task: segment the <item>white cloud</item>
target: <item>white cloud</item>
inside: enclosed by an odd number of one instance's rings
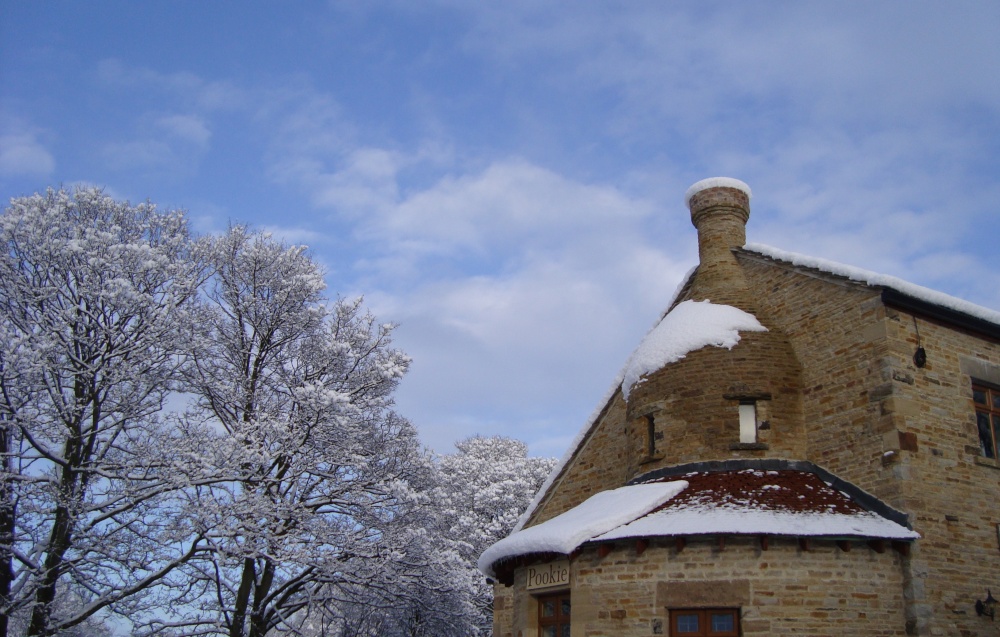
[[[849,7],[820,3],[686,3],[577,4],[570,15],[559,2],[530,1],[496,4],[444,2],[467,14],[473,25],[464,42],[468,49],[489,56],[505,69],[529,62],[538,66],[559,65],[566,82],[622,89],[628,109],[655,109],[662,114],[685,115],[717,123],[727,108],[760,114],[786,101],[815,112],[863,119],[867,116],[904,115],[930,107],[941,108],[969,101],[995,108],[1000,99],[1000,85],[987,81],[1000,58],[996,28],[1000,7],[977,4],[951,5],[929,2],[856,3]],[[790,120],[802,114],[786,110]]]
[[[554,240],[565,241],[597,226],[618,223],[626,224],[648,213],[650,208],[646,202],[630,200],[611,187],[575,183],[553,172],[520,159],[495,162],[482,173],[443,178],[433,189],[414,194],[395,208],[384,222],[386,234],[397,237],[415,237],[429,240],[446,250],[457,248],[479,252],[489,250],[491,245],[508,247],[514,242],[529,246],[549,246]]]
[[[16,132],[0,135],[0,175],[11,176],[48,176],[55,170],[55,159],[49,151],[38,139],[36,134],[25,132]]]
[[[192,143],[200,147],[206,147],[212,134],[204,119],[196,115],[168,115],[157,118],[154,123],[157,128],[180,140]]]
[[[178,162],[170,145],[163,141],[154,139],[140,139],[132,141],[116,142],[108,142],[103,148],[101,153],[108,165],[117,170],[151,169],[171,169],[177,166]]]
[[[110,58],[99,61],[95,78],[106,88],[121,88],[133,91],[142,91],[152,94],[164,95],[169,99],[206,112],[223,111],[248,108],[253,102],[249,97],[248,93],[232,82],[207,80],[195,73],[184,71],[164,73],[146,67],[131,65],[116,58]]]
[[[416,360],[397,397],[401,411],[416,421],[428,443],[445,450],[452,440],[475,433],[504,430],[542,448],[565,436],[559,427],[580,422],[593,405],[579,406],[581,392],[599,397],[633,346],[658,315],[689,265],[666,255],[672,238],[649,236],[651,203],[624,194],[612,187],[579,183],[523,160],[498,162],[477,173],[443,177],[431,186],[381,208],[374,218],[365,218],[364,242],[372,251],[366,298],[378,315],[399,322],[398,343]],[[458,270],[453,264],[472,261],[481,265]],[[453,267],[433,267],[441,257]]]
[[[314,209],[273,226],[276,235],[317,246],[316,255],[336,269],[345,293],[364,293],[379,317],[400,322],[399,344],[416,359],[399,395],[400,406],[442,450],[467,433],[503,430],[544,447],[573,434],[696,258],[696,239],[681,198],[686,186],[703,177],[727,175],[747,180],[755,193],[748,235],[753,240],[892,274],[1000,306],[996,203],[995,134],[1000,117],[1000,84],[987,81],[1000,59],[1000,39],[995,38],[995,8],[886,3],[851,6],[708,3],[580,3],[568,14],[560,3],[526,0],[495,4],[446,1],[456,30],[466,28],[463,51],[451,46],[422,50],[420,63],[391,68],[413,82],[385,93],[419,103],[363,117],[350,111],[355,91],[300,75],[273,84],[241,87],[186,72],[162,73],[112,60],[101,65],[103,86],[150,94],[150,103],[134,122],[135,137],[111,146],[119,167],[185,165],[201,150],[225,138],[221,110],[241,116],[275,191]],[[490,74],[494,82],[439,85],[426,79],[458,68]],[[497,140],[484,133],[494,122],[452,104],[495,108]],[[442,52],[469,56],[458,63],[434,58]],[[414,114],[422,128],[393,119]],[[389,58],[405,49],[381,42]]]

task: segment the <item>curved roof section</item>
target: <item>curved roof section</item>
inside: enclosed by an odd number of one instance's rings
[[[708,301],[697,302],[688,300],[679,304],[667,313],[659,323],[646,336],[631,356],[626,364],[621,385],[623,396],[627,399],[632,388],[647,375],[683,358],[690,352],[709,346],[731,349],[740,341],[739,331],[768,331],[753,315],[732,306],[714,304]]]
[[[719,535],[752,535],[847,539],[916,540],[920,535],[899,522],[905,519],[901,514],[876,498],[810,464],[771,460],[721,464],[724,470],[712,470],[707,462],[700,470],[653,475],[646,482],[599,493],[573,509],[544,523],[511,534],[485,551],[479,561],[480,570],[492,578],[497,563],[532,554],[568,554],[589,542],[599,543],[632,538]],[[660,485],[663,491],[643,490]]]
[[[639,537],[706,535],[714,534],[844,538],[872,538],[896,540],[911,540],[920,537],[917,533],[877,512],[866,509],[846,492],[836,489],[814,472],[792,469],[747,468],[739,470],[716,472],[690,472],[679,477],[688,483],[688,488],[650,514],[594,538],[596,542]]]
[[[512,534],[489,547],[479,558],[478,567],[488,576],[493,576],[492,565],[498,561],[525,554],[549,553],[569,554],[581,545],[595,537],[635,520],[664,504],[683,490],[688,484],[682,480],[654,482],[640,485],[632,485],[598,493],[572,509],[543,523]]]

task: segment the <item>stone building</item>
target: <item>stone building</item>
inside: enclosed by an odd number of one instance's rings
[[[658,324],[640,344],[604,402],[535,499],[518,530],[483,553],[479,566],[495,582],[495,637],[711,635],[1000,635],[989,588],[1000,590],[1000,313],[891,277],[745,242],[751,189],[735,179],[715,178],[694,184],[686,196],[698,237],[700,261]]]

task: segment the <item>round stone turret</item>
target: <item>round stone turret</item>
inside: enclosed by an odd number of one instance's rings
[[[736,254],[745,244],[751,190],[744,182],[729,178],[712,178],[695,183],[685,195],[698,236],[700,263],[671,308],[672,315],[684,301],[711,302],[699,309],[711,317],[716,313],[711,306],[730,306],[753,316],[766,331],[740,328],[736,342],[719,339],[706,346],[700,346],[646,373],[626,391],[626,417],[633,442],[632,467],[636,475],[653,469],[682,463],[744,458],[804,458],[805,442],[801,405],[801,367],[788,338],[769,317],[769,307],[761,307]],[[697,322],[677,328],[681,341],[706,332],[707,328]]]

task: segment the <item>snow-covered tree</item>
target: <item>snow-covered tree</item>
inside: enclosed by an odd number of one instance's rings
[[[527,447],[522,441],[500,436],[475,436],[456,443],[458,452],[443,457],[439,460],[441,521],[446,536],[455,539],[471,582],[471,596],[476,609],[475,622],[481,635],[490,635],[492,628],[492,588],[481,575],[476,566],[479,555],[488,547],[509,534],[556,463],[554,458],[529,457]]]
[[[286,246],[261,233],[237,226],[215,241],[211,252],[213,273],[205,292],[185,388],[198,399],[178,426],[199,444],[186,450],[185,472],[215,476],[213,483],[189,490],[189,513],[213,544],[209,559],[192,561],[185,567],[193,592],[188,605],[170,623],[179,629],[240,637],[259,637],[299,626],[303,616],[357,595],[382,603],[399,581],[416,577],[427,556],[414,550],[420,537],[403,523],[408,508],[417,498],[409,482],[428,465],[411,424],[391,411],[392,392],[409,365],[409,358],[391,346],[392,326],[378,323],[357,301],[326,301],[321,270],[303,248]]]
[[[327,300],[321,271],[303,248],[289,247],[238,225],[216,239],[192,241],[181,214],[115,201],[95,188],[14,199],[0,218],[0,604],[0,635],[97,635],[127,619],[137,635],[261,637],[272,633],[337,637],[452,637],[489,634],[490,591],[474,566],[482,549],[507,534],[552,465],[552,461],[527,457],[525,445],[505,438],[473,438],[458,444],[459,452],[436,461],[419,446],[413,425],[392,411],[392,394],[410,360],[391,344],[392,326],[381,324],[356,301]]]
[[[0,218],[0,455],[0,635],[7,635],[10,617],[23,618],[27,635],[52,635],[85,625],[106,609],[136,616],[164,602],[151,598],[153,587],[192,554],[197,538],[177,531],[161,514],[160,499],[173,488],[158,467],[158,453],[148,453],[160,438],[156,417],[174,380],[185,313],[199,283],[200,269],[181,213],[158,211],[151,205],[115,201],[97,189],[88,188],[13,199]],[[74,591],[76,604],[57,598],[57,591]]]

